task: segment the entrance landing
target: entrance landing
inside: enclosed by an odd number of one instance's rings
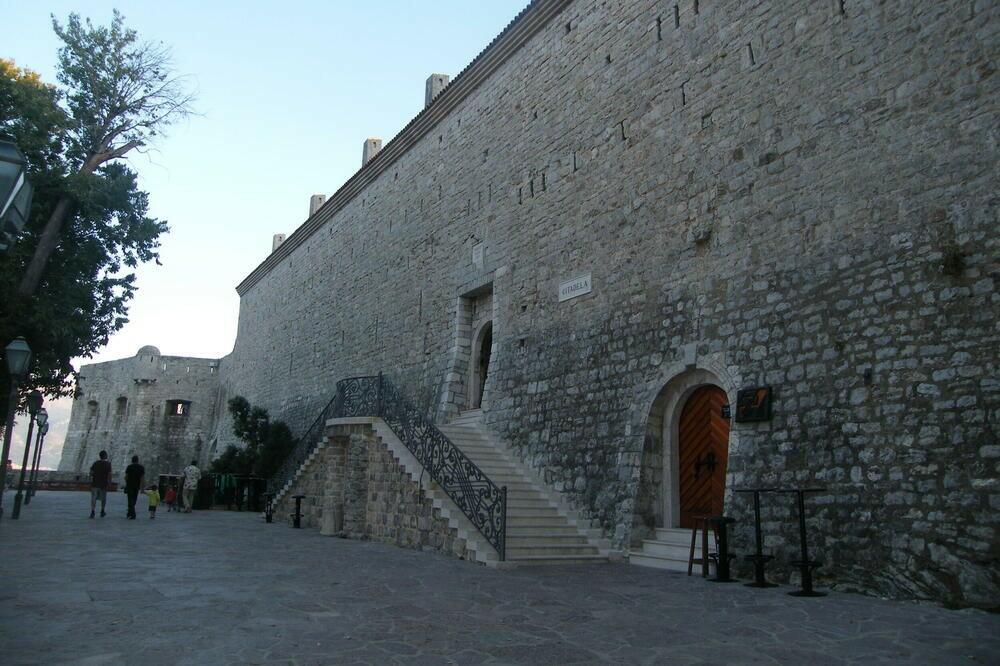
[[[125,494],[111,494],[107,519],[88,520],[89,498],[85,493],[40,491],[17,522],[5,516],[0,524],[0,651],[5,666],[28,664],[482,664],[792,664],[866,664],[870,663],[989,664],[1000,654],[1000,616],[834,593],[823,599],[788,598],[787,587],[763,590],[704,582],[700,577],[616,564],[516,568],[507,572],[476,566],[451,558],[380,543],[323,537],[318,531],[274,525],[265,530],[257,514],[219,511],[161,515],[149,522],[142,500],[137,521],[125,521]]]

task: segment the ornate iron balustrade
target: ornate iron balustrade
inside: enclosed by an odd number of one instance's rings
[[[403,395],[392,383],[380,375],[350,378],[338,381],[336,395],[301,439],[292,454],[275,477],[275,488],[283,487],[319,442],[326,421],[331,418],[370,416],[382,418],[435,481],[496,550],[501,561],[505,560],[507,488],[498,486],[413,405]]]
[[[499,487],[412,404],[403,395],[391,382],[380,375],[352,378],[338,382],[338,397],[344,397],[336,416],[380,416],[434,480],[497,551],[502,562],[505,558],[506,516],[506,487]]]
[[[326,422],[338,410],[338,401],[342,398],[339,390],[313,422],[307,430],[297,441],[295,446],[282,465],[269,482],[271,492],[279,492],[290,481],[322,440]]]

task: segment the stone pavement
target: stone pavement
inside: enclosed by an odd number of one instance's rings
[[[494,571],[440,555],[406,550],[383,544],[323,537],[313,530],[293,530],[284,524],[265,525],[256,514],[230,512],[164,513],[149,522],[142,499],[138,521],[125,521],[125,495],[113,494],[107,519],[87,520],[88,497],[81,493],[39,492],[17,522],[4,518],[0,531],[0,664],[27,664],[465,664],[827,664],[858,663],[1000,664],[1000,616],[835,593],[819,600],[787,597],[787,587],[761,591],[738,585],[717,585],[678,574],[615,564]]]

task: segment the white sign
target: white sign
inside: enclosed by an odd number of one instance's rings
[[[479,268],[483,268],[484,256],[484,243],[480,242],[473,247],[472,254],[472,259],[474,264]]]
[[[562,282],[559,287],[559,303],[591,292],[592,288],[592,282],[591,273],[585,274],[566,281]]]

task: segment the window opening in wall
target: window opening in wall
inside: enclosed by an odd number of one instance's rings
[[[755,56],[751,42],[746,45],[747,53],[750,65],[752,66],[756,64],[755,61]]]
[[[116,400],[116,416],[122,417],[126,415],[128,401],[126,397],[122,396]]]
[[[97,401],[91,400],[88,403],[88,415],[92,417],[97,416],[99,409],[99,405]]]
[[[694,0],[693,3],[694,14],[698,14],[700,13],[699,6],[699,0]]]
[[[675,28],[679,28],[680,24],[679,15],[679,5],[675,4],[673,8],[674,20]]]
[[[657,40],[662,42],[662,17],[658,16],[656,20],[656,26]]]
[[[166,414],[169,416],[188,416],[190,413],[191,401],[185,400],[168,400],[166,403]]]
[[[167,365],[168,364],[164,363],[162,365],[162,370],[166,371],[165,370],[167,369]]]

